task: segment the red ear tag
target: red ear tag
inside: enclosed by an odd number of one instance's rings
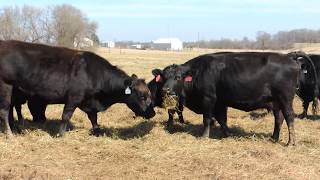
[[[161,77],[162,76],[158,75],[156,77],[156,82],[160,82],[161,81]]]
[[[186,82],[191,82],[192,80],[192,76],[186,76],[184,80]]]

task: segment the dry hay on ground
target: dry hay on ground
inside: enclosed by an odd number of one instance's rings
[[[280,143],[274,144],[268,140],[273,130],[273,116],[265,111],[258,111],[247,113],[230,108],[228,116],[233,137],[224,138],[218,126],[214,128],[210,139],[199,138],[202,130],[202,117],[186,109],[183,113],[187,122],[183,125],[175,122],[173,128],[167,129],[165,125],[168,116],[165,110],[156,108],[157,115],[149,121],[134,117],[133,113],[124,105],[116,104],[105,112],[98,114],[98,121],[102,125],[105,136],[101,137],[91,136],[89,131],[91,127],[90,123],[85,114],[77,110],[72,119],[73,130],[66,133],[64,138],[52,138],[57,133],[63,106],[59,105],[49,106],[46,115],[50,120],[43,125],[37,125],[28,120],[23,130],[25,134],[17,135],[11,140],[6,139],[3,133],[0,134],[0,179],[258,179],[318,179],[320,175],[320,116],[311,116],[312,120],[302,120],[296,119],[295,125],[297,141],[297,147],[284,147],[288,137],[286,123],[282,127]],[[152,68],[161,68],[173,63],[181,63],[203,52],[170,52],[123,50],[121,55],[117,50],[110,51],[101,48],[98,53],[107,58],[113,63],[131,73],[135,73],[149,80],[152,78],[151,72]],[[296,98],[294,105],[295,113],[301,113],[301,102]],[[32,118],[24,105],[23,112],[27,120]]]

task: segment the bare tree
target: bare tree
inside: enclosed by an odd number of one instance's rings
[[[12,39],[31,42],[39,42],[70,47],[77,47],[83,43],[90,40],[93,36],[97,40],[96,34],[97,24],[88,20],[88,18],[78,9],[70,5],[59,5],[52,8],[48,7],[43,9],[36,8],[31,6],[15,7],[8,7],[0,9],[0,39],[7,40]]]
[[[66,5],[58,5],[60,6],[56,6],[53,10],[53,23],[54,35],[58,45],[69,46],[67,47],[79,46],[83,39],[86,38],[90,37],[92,33],[95,33],[97,27],[96,23],[89,22],[89,21],[80,10],[73,7],[74,6]]]

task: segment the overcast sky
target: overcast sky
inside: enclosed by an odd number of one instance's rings
[[[186,41],[192,41],[197,40],[197,34],[200,33],[200,39],[219,39],[223,38],[240,39],[245,36],[251,39],[255,38],[256,32],[262,30],[270,33],[274,33],[281,30],[288,30],[300,28],[319,29],[320,25],[320,0],[46,0],[0,0],[0,7],[20,5],[24,4],[39,7],[45,7],[50,5],[65,4],[70,4],[80,9],[92,20],[96,21],[99,25],[98,34],[101,40],[121,40],[150,41],[162,37],[176,37]]]

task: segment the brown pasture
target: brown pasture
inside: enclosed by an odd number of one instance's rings
[[[279,143],[272,143],[269,139],[273,130],[273,115],[261,110],[248,113],[232,109],[228,110],[228,124],[234,136],[223,139],[219,126],[214,128],[210,139],[203,139],[199,137],[202,129],[202,117],[186,109],[183,113],[188,124],[183,125],[176,122],[173,129],[165,129],[165,123],[168,117],[165,110],[156,108],[157,115],[149,121],[141,118],[134,118],[134,114],[124,104],[116,104],[106,111],[98,114],[98,120],[106,134],[100,138],[90,135],[91,125],[85,114],[78,109],[72,117],[73,130],[67,132],[63,138],[52,137],[57,133],[62,111],[62,105],[49,105],[46,114],[49,120],[43,125],[32,124],[31,116],[26,106],[23,107],[23,114],[27,120],[23,128],[23,134],[16,134],[13,139],[7,139],[4,134],[0,132],[0,179],[320,179],[320,116],[311,116],[309,120],[295,119],[295,126],[297,142],[296,147],[284,147],[288,137],[286,123],[283,124]],[[134,73],[148,81],[152,79],[151,70],[155,68],[162,68],[173,63],[182,63],[193,57],[215,50],[198,50],[178,52],[166,52],[162,51],[105,49],[101,48],[95,51],[130,74]],[[302,110],[300,100],[296,98],[294,104],[295,112],[299,114]]]

